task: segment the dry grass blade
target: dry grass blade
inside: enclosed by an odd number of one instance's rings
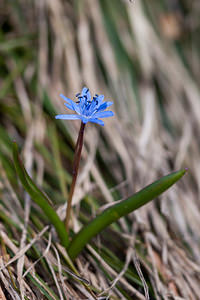
[[[104,261],[101,257],[92,247],[88,246],[89,251],[96,257],[105,268],[111,275],[116,277],[119,282],[122,282],[131,293],[136,297],[141,300],[145,300],[145,297],[140,293],[132,286],[123,278],[118,277],[118,274]]]
[[[30,243],[25,246],[24,248],[20,249],[16,255],[7,262],[3,268],[3,269],[10,265],[11,264],[23,256],[34,244],[37,240],[41,238],[41,237],[49,228],[49,226],[45,226],[47,227],[44,227],[42,231],[37,235],[36,236],[36,237],[32,239]],[[1,271],[2,269],[2,268],[0,268]]]
[[[145,294],[146,299],[148,300],[150,299],[148,290],[148,286],[145,280],[140,267],[140,263],[138,258],[136,254],[134,252],[133,256],[134,264],[141,280],[143,284],[144,288]]]
[[[199,139],[200,133],[200,105],[199,38],[200,24],[199,20],[200,8],[198,1],[163,1],[93,0],[69,1],[55,0],[43,1],[4,1],[0,2],[0,110],[1,116],[0,135],[0,230],[5,246],[5,253],[9,253],[8,263],[1,261],[1,284],[0,297],[15,299],[83,299],[91,297],[84,285],[89,285],[94,294],[105,293],[111,299],[148,299],[148,293],[150,299],[199,299],[200,291],[200,211],[199,207],[200,187]],[[115,118],[108,119],[103,130],[92,124],[87,126],[79,178],[73,204],[72,230],[76,232],[102,209],[114,202],[123,199],[164,174],[183,167],[189,167],[188,175],[170,191],[151,203],[113,225],[97,238],[80,256],[76,263],[76,273],[68,269],[66,252],[60,249],[53,230],[47,239],[48,222],[39,209],[29,198],[18,184],[11,160],[11,140],[15,140],[23,150],[25,165],[34,180],[53,200],[53,205],[63,220],[65,215],[67,191],[69,187],[74,144],[79,126],[79,121],[54,122],[55,113],[64,111],[63,102],[58,98],[61,92],[71,99],[86,84],[93,93],[103,93],[106,99],[114,101]],[[134,238],[134,254],[139,258],[140,266],[128,250]],[[10,282],[9,267],[14,282]],[[57,128],[54,136],[52,128]],[[55,172],[55,166],[59,166],[59,170]]]

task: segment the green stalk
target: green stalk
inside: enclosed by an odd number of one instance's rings
[[[15,168],[21,182],[24,188],[30,196],[33,201],[40,207],[51,223],[55,228],[62,244],[64,247],[68,247],[69,243],[68,235],[65,229],[64,223],[62,222],[57,214],[54,210],[49,204],[48,199],[45,195],[35,184],[26,171],[20,159],[18,151],[18,146],[16,142],[13,142],[13,156]]]
[[[144,188],[129,198],[108,208],[99,215],[87,225],[78,232],[70,243],[68,249],[68,253],[71,259],[75,259],[77,256],[88,242],[105,228],[109,226],[112,223],[116,221],[123,216],[125,216],[135,210],[157,197],[169,188],[185,174],[186,170],[180,170],[180,171],[172,173],[166,176],[165,176]]]

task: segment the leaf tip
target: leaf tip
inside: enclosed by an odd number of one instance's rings
[[[183,176],[188,172],[188,168],[186,167],[187,168],[180,169],[180,170],[176,172],[179,178],[179,179]]]

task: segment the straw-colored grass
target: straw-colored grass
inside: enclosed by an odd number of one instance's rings
[[[200,183],[200,125],[199,56],[200,6],[198,1],[161,1],[79,0],[73,1],[53,0],[28,1],[24,0],[12,1],[2,0],[0,4],[0,112],[1,116],[0,131],[0,231],[1,238],[0,275],[0,299],[187,299],[200,299],[200,207],[199,203]],[[58,94],[62,93],[72,100],[85,84],[94,93],[104,93],[106,100],[114,101],[115,118],[107,119],[104,129],[92,124],[87,126],[81,167],[73,202],[73,213],[71,227],[75,232],[109,204],[124,198],[167,173],[185,167],[189,168],[188,175],[161,197],[111,226],[89,244],[70,268],[66,251],[60,246],[54,230],[38,207],[34,204],[18,182],[12,161],[10,141],[14,140],[20,145],[23,160],[28,173],[49,197],[60,216],[64,220],[71,175],[74,144],[78,133],[79,121],[59,121],[54,119],[55,113],[64,113],[64,104]]]

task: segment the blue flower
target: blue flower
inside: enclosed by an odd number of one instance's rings
[[[72,120],[79,119],[85,124],[89,122],[96,123],[100,125],[104,126],[104,122],[98,118],[112,117],[115,114],[111,111],[105,111],[107,108],[113,104],[113,102],[103,102],[104,96],[105,95],[98,95],[96,94],[91,100],[91,96],[88,88],[84,87],[82,90],[82,93],[78,93],[76,96],[78,100],[79,101],[75,102],[61,94],[60,96],[67,102],[65,103],[64,103],[67,108],[76,112],[76,114],[66,114],[56,115],[55,119],[63,119]]]

